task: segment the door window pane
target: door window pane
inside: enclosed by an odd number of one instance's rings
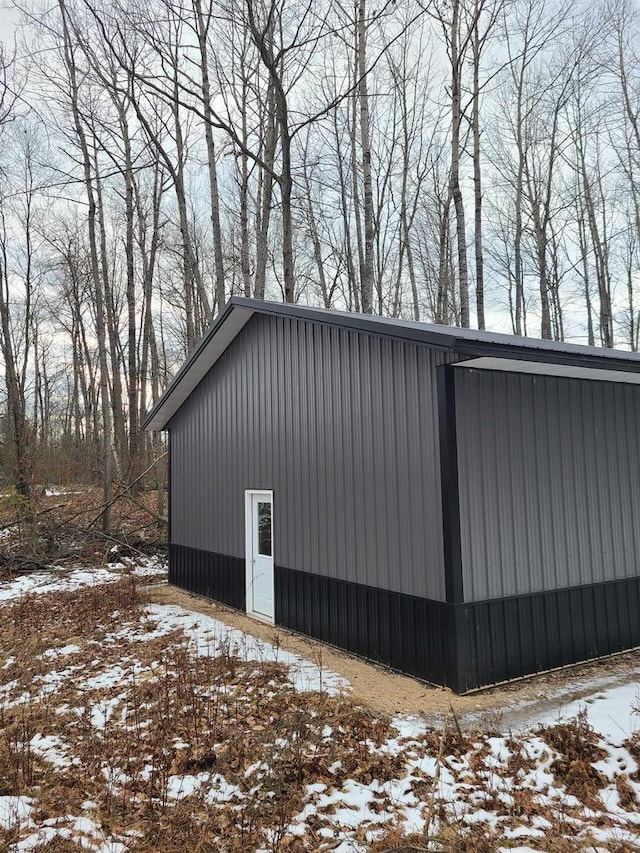
[[[271,502],[258,502],[258,553],[263,556],[272,556],[271,528]]]

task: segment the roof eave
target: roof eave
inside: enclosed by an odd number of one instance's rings
[[[635,360],[594,355],[590,352],[583,354],[558,350],[551,350],[504,343],[494,343],[468,340],[458,338],[453,348],[454,352],[467,358],[486,357],[493,357],[542,363],[557,364],[576,367],[588,367],[616,371],[624,370],[625,372],[640,373],[640,361]]]
[[[223,353],[234,338],[254,313],[254,308],[237,302],[233,297],[228,302],[172,380],[164,393],[147,414],[141,425],[141,430],[152,431],[163,430],[199,382]],[[183,382],[187,377],[191,378],[188,383]]]
[[[276,316],[284,316],[420,344],[458,355],[463,360],[489,356],[498,358],[581,367],[599,368],[610,371],[624,371],[635,374],[640,373],[640,360],[631,358],[627,359],[617,351],[615,356],[596,354],[592,350],[582,353],[575,350],[526,345],[518,338],[511,340],[479,340],[458,334],[455,327],[436,327],[380,323],[368,315],[333,312],[305,306],[266,302],[242,297],[232,297],[178,372],[162,396],[144,418],[141,428],[150,431],[166,429],[168,423],[203,377],[211,368],[254,313]]]

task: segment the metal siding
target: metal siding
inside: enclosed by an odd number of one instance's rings
[[[415,344],[291,318],[255,315],[171,420],[172,542],[232,557],[244,557],[244,490],[250,487],[274,489],[274,545],[277,564],[291,569],[437,600],[445,599],[435,366],[451,359],[449,355]]]
[[[601,657],[640,646],[640,622],[637,617],[640,588],[640,576],[600,583],[532,593],[516,597],[463,603],[456,608],[457,639],[460,649],[458,672],[449,669],[449,680],[457,693],[530,674]]]
[[[197,594],[207,596],[236,609],[245,609],[245,583],[244,560],[171,543],[169,549],[169,582]]]
[[[456,368],[456,393],[461,539],[465,601],[479,601],[640,576],[640,452],[637,440],[637,426],[640,421],[640,389],[625,384]]]
[[[452,605],[369,586],[292,570],[276,566],[276,589],[275,610],[277,623],[396,669],[436,683],[456,687],[453,632],[454,609]]]

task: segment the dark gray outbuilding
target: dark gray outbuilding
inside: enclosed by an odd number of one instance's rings
[[[170,448],[170,580],[177,585],[459,692],[640,645],[640,452],[636,435],[640,419],[640,357],[636,354],[233,297],[144,422],[145,429],[168,429]]]

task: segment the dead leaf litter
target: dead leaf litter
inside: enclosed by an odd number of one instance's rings
[[[104,853],[199,850],[229,853],[301,853],[306,850],[363,853],[411,842],[429,849],[465,851],[504,850],[640,850],[640,737],[635,726],[636,684],[623,684],[602,693],[568,717],[515,732],[501,731],[499,725],[461,729],[452,721],[436,727],[414,716],[392,717],[358,702],[346,677],[317,661],[184,606],[152,600],[151,586],[165,577],[165,563],[154,557],[142,557],[97,568],[76,567],[35,573],[0,582],[0,850],[60,852],[86,850]]]

